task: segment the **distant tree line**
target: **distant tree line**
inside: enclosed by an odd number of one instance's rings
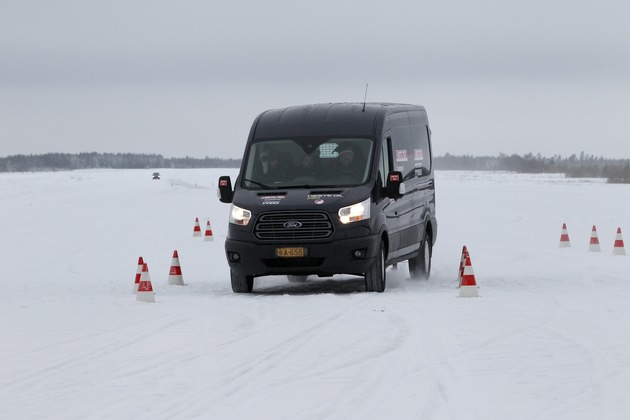
[[[584,177],[607,178],[609,183],[630,183],[630,159],[611,159],[589,155],[583,152],[578,156],[574,154],[568,157],[557,156],[547,157],[530,153],[522,156],[516,154],[508,155],[502,153],[495,157],[464,155],[452,155],[448,153],[443,156],[434,157],[434,167],[439,170],[466,170],[507,171],[521,173],[562,173],[569,177],[580,178]],[[160,154],[103,153],[92,152],[75,154],[55,153],[36,155],[16,155],[0,158],[0,172],[54,171],[98,168],[119,169],[202,168],[240,168],[241,159],[229,159],[205,157],[201,159],[189,157],[179,158],[165,158]]]
[[[531,153],[522,156],[515,154],[510,155],[502,154],[496,157],[463,155],[457,156],[448,153],[443,156],[434,157],[434,167],[439,170],[468,170],[507,171],[521,173],[564,173],[567,177],[578,178],[590,177],[595,178],[607,178],[609,183],[630,183],[630,159],[611,159],[589,155],[582,152],[579,156],[573,155],[566,157],[558,155],[550,157],[544,157],[539,154],[535,155]]]
[[[179,158],[165,158],[161,155],[156,154],[106,153],[93,153],[66,154],[62,153],[52,153],[37,155],[16,155],[0,158],[0,172],[54,171],[101,168],[115,169],[176,168],[231,168],[240,167],[241,159],[226,159],[206,157],[202,159],[189,157]]]

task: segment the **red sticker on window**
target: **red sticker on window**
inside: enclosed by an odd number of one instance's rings
[[[396,161],[399,162],[404,161],[408,161],[408,152],[405,148],[405,150],[396,150]]]

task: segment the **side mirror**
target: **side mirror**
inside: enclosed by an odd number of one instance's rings
[[[218,184],[218,196],[220,201],[224,203],[231,203],[233,199],[233,192],[232,187],[231,180],[229,176],[220,176]]]
[[[388,175],[386,186],[386,197],[393,199],[398,199],[402,197],[405,192],[405,185],[403,182],[403,177],[401,172],[397,171],[391,171]]]

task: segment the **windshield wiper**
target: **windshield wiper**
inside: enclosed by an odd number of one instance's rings
[[[272,187],[267,185],[260,182],[255,181],[250,179],[244,178],[243,179],[244,181],[252,183],[261,187],[261,188],[270,190],[275,188]]]

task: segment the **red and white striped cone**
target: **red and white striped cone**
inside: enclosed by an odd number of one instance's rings
[[[207,221],[207,224],[204,236],[204,240],[207,241],[213,241],[213,235],[210,221]]]
[[[461,284],[459,295],[459,297],[479,297],[478,286],[477,286],[475,277],[471,262],[470,256],[467,256],[465,261]]]
[[[148,267],[146,263],[144,263],[143,266],[137,294],[136,295],[136,300],[139,301],[151,303],[155,303],[155,299],[151,281],[149,276]]]
[[[185,285],[184,283],[177,250],[175,250],[173,254],[171,267],[170,268],[168,279],[168,284],[171,285],[181,285],[181,286]]]
[[[462,279],[464,270],[464,266],[466,259],[467,258],[469,254],[466,246],[464,245],[462,250],[459,267],[458,274],[458,288],[461,287]]]
[[[601,252],[601,249],[597,233],[596,227],[597,226],[593,225],[589,245],[589,251],[592,252]]]
[[[133,289],[133,293],[137,293],[140,280],[141,276],[141,274],[144,262],[142,256],[140,256],[138,260],[137,267]]]
[[[202,235],[198,217],[196,217],[193,233],[193,237],[201,237]]]
[[[560,241],[559,247],[562,248],[567,247],[571,247],[570,241],[566,225],[567,224],[563,223]]]
[[[613,249],[613,255],[626,255],[624,244],[622,236],[621,229],[619,228],[618,227],[617,231]]]

